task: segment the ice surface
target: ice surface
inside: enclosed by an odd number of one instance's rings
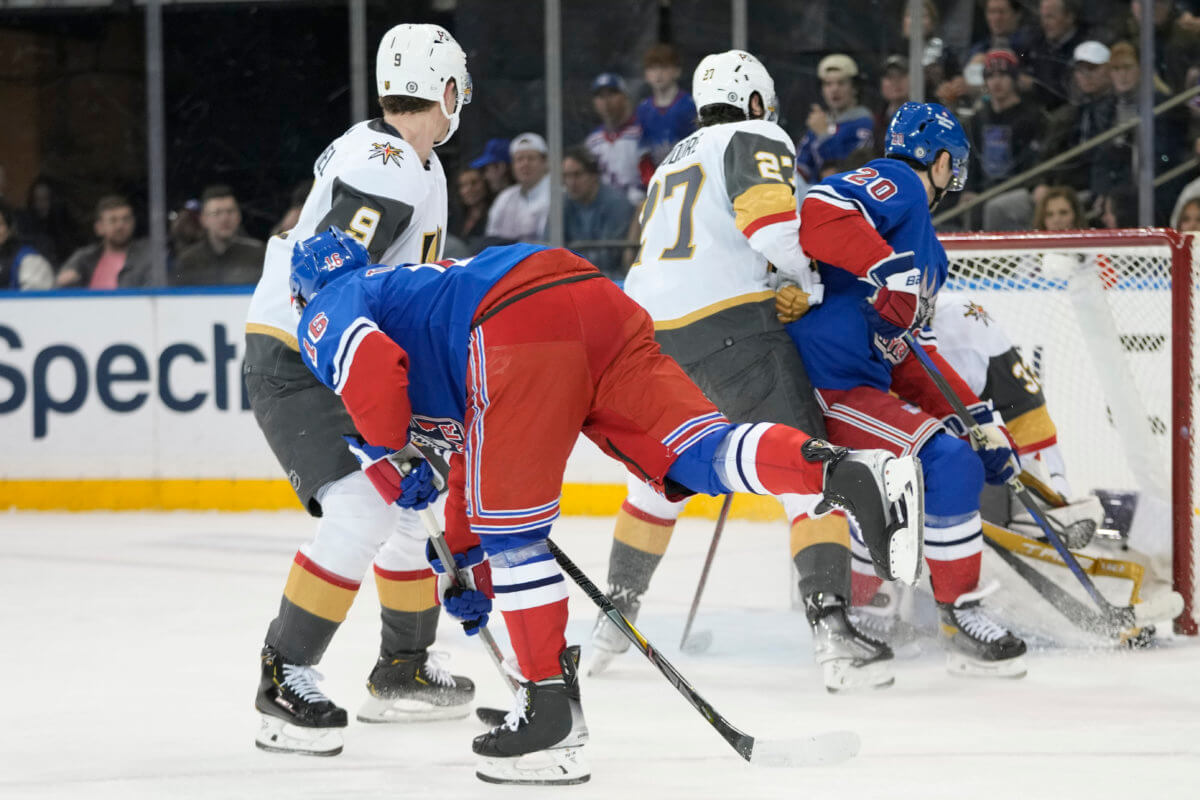
[[[475,779],[469,740],[483,728],[473,719],[406,726],[350,724],[342,756],[326,759],[261,753],[252,745],[258,719],[252,707],[262,635],[275,611],[293,552],[311,534],[312,522],[300,514],[0,514],[0,688],[0,798],[272,798],[611,798],[841,798],[1069,799],[1200,798],[1200,643],[1175,638],[1149,652],[1056,651],[1032,653],[1026,680],[985,682],[950,677],[932,647],[898,663],[895,687],[866,695],[828,695],[822,688],[802,616],[789,607],[787,534],[783,526],[730,521],[695,624],[714,635],[706,654],[679,653],[677,644],[711,531],[711,522],[683,520],[644,604],[639,626],[706,698],[736,726],[762,739],[787,739],[846,729],[862,736],[859,756],[836,766],[787,770],[755,768],[738,757],[642,656],[630,651],[599,678],[583,677],[583,697],[592,739],[585,751],[594,774],[589,785],[555,789],[489,786]],[[378,642],[378,605],[370,579],[321,666],[328,695],[355,712]],[[605,579],[612,522],[604,519],[563,519],[555,526],[558,545],[599,585]],[[507,690],[480,645],[446,623],[438,640],[456,670],[477,680],[481,704],[508,706]],[[586,665],[594,606],[573,587],[568,641],[583,643]]]

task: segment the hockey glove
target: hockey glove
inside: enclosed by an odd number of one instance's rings
[[[983,464],[987,483],[994,485],[1003,485],[1021,470],[1016,446],[1005,427],[1000,424],[989,424],[980,426],[985,438],[984,442],[977,442],[973,436],[969,441],[978,454]]]
[[[895,339],[915,325],[921,289],[921,271],[915,264],[913,251],[894,254],[872,266],[861,280],[874,287],[874,293],[868,297],[868,323],[874,332],[885,339]]]
[[[481,546],[474,546],[464,553],[454,554],[458,585],[452,582],[431,543],[427,546],[427,559],[438,576],[438,594],[443,608],[452,616],[460,620],[464,630],[468,636],[475,635],[487,624],[494,594],[490,564]]]
[[[985,479],[989,484],[1002,485],[1022,470],[1017,453],[1017,448],[1006,428],[999,413],[995,411],[989,401],[982,401],[971,405],[967,409],[986,440],[985,444],[978,444],[956,414],[950,414],[942,420],[947,430],[958,437],[966,437],[979,456],[985,469]]]
[[[411,510],[420,510],[426,508],[437,498],[439,491],[435,484],[436,474],[428,462],[412,447],[397,451],[368,444],[360,436],[342,435],[351,452],[358,460],[361,468],[377,491],[386,501]]]

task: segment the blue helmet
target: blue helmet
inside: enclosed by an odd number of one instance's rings
[[[291,261],[290,289],[293,300],[303,306],[329,282],[350,271],[368,266],[371,260],[367,250],[357,239],[332,225],[328,230],[296,244],[293,249]]]
[[[964,130],[955,116],[942,105],[934,103],[907,102],[900,107],[891,120],[887,132],[885,155],[904,156],[928,167],[933,164],[940,152],[944,150],[950,154],[952,177],[945,190],[960,191],[965,187],[968,171],[968,161],[970,146]]]

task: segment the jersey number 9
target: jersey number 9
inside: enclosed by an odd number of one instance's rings
[[[376,232],[381,216],[379,212],[367,206],[359,208],[347,226],[347,233],[353,236],[369,249],[372,240]]]

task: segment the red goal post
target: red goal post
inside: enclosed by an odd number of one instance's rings
[[[1192,435],[1193,408],[1199,374],[1194,336],[1200,275],[1197,241],[1169,229],[941,235],[952,265],[947,287],[970,293],[996,318],[1041,379],[1050,414],[1057,425],[1069,480],[1076,495],[1095,489],[1127,489],[1140,491],[1137,520],[1159,531],[1170,557],[1173,584],[1186,603],[1175,630],[1190,635],[1197,634],[1197,565],[1200,560],[1200,492],[1193,465],[1197,463],[1200,439]]]

